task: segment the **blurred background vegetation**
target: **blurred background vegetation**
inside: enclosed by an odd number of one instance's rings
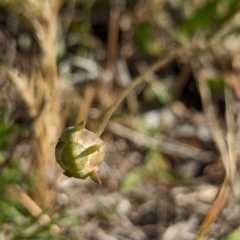
[[[62,0],[0,0],[0,239],[91,239],[95,240],[200,239],[220,239],[235,240],[240,239],[239,227],[240,219],[238,180],[239,163],[240,61],[240,4],[238,0]],[[98,186],[90,180],[70,179],[63,183],[58,182],[62,171],[55,161],[54,151],[57,140],[64,128],[86,120],[88,129],[95,131],[105,112],[123,90],[139,75],[144,79],[127,96],[110,121],[102,136],[106,146],[106,157],[98,172],[103,184]]]

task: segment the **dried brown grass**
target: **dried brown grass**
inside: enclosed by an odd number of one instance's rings
[[[22,64],[21,68],[15,69],[12,67],[1,67],[7,77],[11,80],[19,94],[21,99],[26,105],[28,109],[28,114],[33,120],[33,133],[32,143],[34,155],[33,158],[33,171],[35,176],[34,187],[34,199],[40,204],[48,205],[52,202],[54,194],[53,188],[54,188],[55,175],[54,148],[50,143],[57,139],[61,127],[65,120],[61,118],[60,109],[60,87],[57,81],[57,72],[55,46],[57,36],[58,12],[62,2],[61,0],[44,1],[40,0],[31,1],[27,0],[25,1],[17,1],[6,10],[15,14],[20,18],[25,19],[25,23],[29,24],[29,29],[33,29],[31,33],[36,40],[41,53],[40,57],[36,55],[31,56],[31,60],[28,62],[29,66]]]
[[[202,240],[209,230],[211,226],[215,221],[224,207],[230,200],[229,196],[233,193],[236,198],[239,198],[239,191],[236,185],[238,181],[236,173],[237,172],[236,165],[236,148],[235,144],[236,140],[236,126],[234,112],[233,107],[234,103],[234,99],[232,90],[229,86],[225,86],[224,91],[225,100],[226,106],[226,111],[225,115],[226,121],[226,134],[224,131],[218,118],[217,110],[215,105],[213,99],[210,87],[207,83],[206,70],[202,69],[199,71],[193,63],[196,78],[198,81],[199,90],[204,111],[206,117],[212,132],[213,138],[216,145],[219,151],[221,158],[222,163],[225,169],[225,176],[224,180],[212,205],[208,211],[200,227],[198,235],[195,240]]]

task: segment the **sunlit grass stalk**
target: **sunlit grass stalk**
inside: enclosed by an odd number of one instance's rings
[[[207,80],[202,77],[197,72],[196,77],[198,81],[200,95],[204,110],[205,116],[207,117],[213,135],[214,141],[220,153],[223,165],[225,169],[226,173],[223,184],[222,184],[216,197],[211,207],[205,217],[201,225],[195,240],[200,240],[204,238],[213,222],[215,221],[229,198],[230,185],[234,191],[235,183],[234,185],[236,167],[235,164],[235,124],[233,108],[233,98],[232,89],[226,85],[224,89],[224,93],[226,106],[226,116],[227,130],[226,135],[223,131],[217,118],[216,108],[213,103],[212,96],[210,88],[207,83]],[[236,196],[238,193],[234,192]]]

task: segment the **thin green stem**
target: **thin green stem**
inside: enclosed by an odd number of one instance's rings
[[[172,51],[167,55],[163,58],[160,59],[154,64],[150,67],[144,72],[133,79],[129,85],[125,88],[124,88],[115,101],[108,109],[102,119],[96,131],[97,136],[101,136],[114,112],[116,111],[119,106],[123,101],[125,98],[134,87],[142,82],[150,75],[154,72],[165,66],[173,60],[174,58],[187,51],[199,48],[199,46],[193,44],[189,44],[189,45],[178,48]]]

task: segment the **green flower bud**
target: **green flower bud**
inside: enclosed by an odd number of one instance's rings
[[[69,127],[62,133],[56,146],[55,153],[56,160],[60,166],[66,171],[63,174],[69,177],[73,177],[81,179],[85,179],[89,176],[95,183],[101,184],[101,181],[98,176],[97,172],[104,158],[105,154],[105,149],[103,141],[94,133],[84,128],[85,126],[85,122],[82,122],[75,127]]]

